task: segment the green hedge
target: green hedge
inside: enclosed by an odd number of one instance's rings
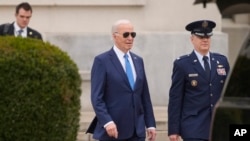
[[[62,51],[57,47],[49,43],[34,39],[27,38],[11,37],[4,36],[6,37],[0,37],[0,141],[76,141],[76,138],[79,126],[80,97],[81,93],[80,84],[81,86],[81,79],[76,65],[65,52]]]

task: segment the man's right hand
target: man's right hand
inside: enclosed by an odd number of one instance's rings
[[[117,128],[115,124],[116,123],[111,123],[105,127],[107,134],[111,137],[118,138],[118,133]]]
[[[170,141],[180,141],[180,136],[178,134],[174,134],[169,136]]]

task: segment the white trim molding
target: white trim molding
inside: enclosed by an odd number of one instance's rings
[[[28,2],[33,6],[143,6],[146,4],[146,0],[39,0],[29,0]],[[22,0],[0,0],[1,4],[1,6],[13,6],[18,4],[16,3],[20,3],[24,1]]]

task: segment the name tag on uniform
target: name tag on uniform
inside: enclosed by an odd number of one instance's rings
[[[194,74],[188,74],[189,77],[198,77],[198,74],[196,73]]]

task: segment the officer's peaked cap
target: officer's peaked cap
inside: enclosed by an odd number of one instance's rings
[[[200,21],[196,21],[189,23],[190,24],[186,25],[186,28],[185,26],[186,30],[191,32],[191,34],[194,34],[201,37],[209,37],[213,35],[212,31],[213,29],[216,25],[216,23],[212,21],[208,20],[198,20]]]

